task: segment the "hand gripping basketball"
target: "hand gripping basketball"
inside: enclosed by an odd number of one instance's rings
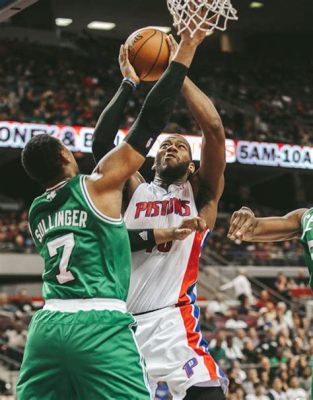
[[[119,59],[119,63],[121,72],[124,78],[131,78],[136,84],[137,86],[140,82],[140,79],[137,74],[135,70],[131,64],[129,60],[129,54],[128,46],[123,44],[120,48]]]
[[[129,60],[140,79],[144,81],[154,81],[158,80],[167,67],[169,62],[169,57],[170,53],[167,41],[167,35],[161,31],[152,27],[145,28],[142,28],[130,35],[125,44],[128,48]]]

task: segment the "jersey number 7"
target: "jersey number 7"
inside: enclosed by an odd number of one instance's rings
[[[66,283],[75,279],[72,273],[68,270],[67,270],[71,254],[75,245],[74,233],[72,233],[59,237],[47,243],[47,245],[50,257],[53,257],[57,255],[57,248],[64,247],[59,266],[60,273],[56,277],[59,283],[62,284]]]

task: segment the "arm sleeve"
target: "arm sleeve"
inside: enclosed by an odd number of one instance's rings
[[[125,140],[130,145],[137,151],[144,156],[148,154],[156,139],[162,131],[170,118],[176,99],[179,94],[188,70],[186,66],[177,62],[172,62],[160,79],[149,93],[145,101],[141,111]]]
[[[153,229],[149,229],[145,230],[128,230],[129,239],[130,241],[131,251],[134,252],[141,250],[143,250],[148,248],[152,248],[157,245],[156,244],[154,233]]]
[[[93,136],[92,150],[95,161],[98,163],[102,157],[114,147],[114,139],[119,128],[124,110],[128,100],[133,90],[130,84],[123,82],[115,95],[103,111],[98,120]]]

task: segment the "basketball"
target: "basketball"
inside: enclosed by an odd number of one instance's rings
[[[126,43],[129,47],[129,59],[140,79],[144,81],[157,81],[168,66],[170,52],[168,44],[166,40],[167,35],[163,32],[157,29],[151,27],[147,27],[136,31],[127,38]]]

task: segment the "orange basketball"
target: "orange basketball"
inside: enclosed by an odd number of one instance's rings
[[[140,79],[144,81],[157,81],[168,66],[170,52],[168,44],[166,40],[167,35],[161,31],[152,27],[147,27],[138,30],[128,37],[126,43],[129,47],[129,59]]]

